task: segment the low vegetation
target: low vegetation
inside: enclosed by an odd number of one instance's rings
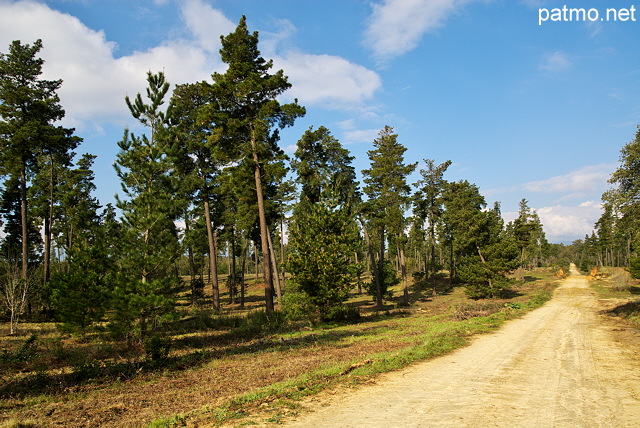
[[[637,328],[640,328],[640,281],[634,278],[630,275],[629,271],[623,268],[603,268],[600,278],[593,280],[593,286],[598,292],[601,298],[611,300],[614,304],[613,308],[607,311],[608,315],[619,317]]]
[[[461,287],[448,288],[446,278],[440,278],[439,290],[449,289],[435,297],[418,284],[411,287],[410,304],[405,306],[393,304],[377,311],[370,296],[351,293],[347,306],[358,315],[349,322],[339,321],[311,324],[308,320],[292,321],[278,315],[267,318],[264,311],[256,306],[242,314],[215,315],[209,310],[184,310],[183,317],[161,334],[150,336],[141,344],[128,344],[108,339],[106,332],[72,336],[59,332],[52,323],[24,324],[21,336],[9,336],[3,331],[3,348],[1,352],[0,420],[9,426],[100,426],[139,426],[150,423],[154,426],[181,426],[189,422],[223,423],[230,421],[240,424],[245,419],[277,422],[283,415],[298,411],[302,398],[341,384],[350,385],[367,382],[378,373],[398,369],[414,362],[441,355],[466,344],[473,335],[487,332],[547,300],[554,286],[553,271],[539,270],[514,286],[509,299],[471,300]],[[249,302],[262,291],[258,287],[250,287]]]

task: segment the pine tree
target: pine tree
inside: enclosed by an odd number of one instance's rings
[[[292,168],[298,173],[298,182],[301,186],[300,202],[313,204],[319,201],[325,192],[329,192],[339,198],[339,203],[353,202],[359,197],[355,172],[352,163],[354,159],[326,127],[322,126],[315,130],[311,127],[306,131],[298,142],[295,157],[291,163]]]
[[[179,187],[186,197],[194,196],[204,215],[209,256],[209,267],[212,278],[213,304],[215,310],[220,311],[220,297],[217,272],[217,228],[220,224],[219,216],[221,207],[216,202],[219,196],[219,175],[223,166],[231,160],[225,153],[224,140],[220,134],[218,122],[217,98],[212,86],[204,81],[194,84],[179,85],[174,91],[171,103],[173,107],[173,119],[172,138],[174,146],[174,160],[181,183]],[[184,209],[189,209],[186,203]]]
[[[466,284],[466,292],[473,298],[497,297],[510,286],[506,274],[517,267],[517,250],[512,237],[504,232],[503,221],[500,214],[499,204],[495,204],[493,210],[485,211],[486,203],[477,186],[464,181],[447,184],[443,195],[445,207],[444,221],[448,230],[451,249],[455,256],[450,269],[455,265],[455,275]]]
[[[78,244],[86,244],[95,234],[95,228],[100,224],[100,217],[98,213],[101,207],[97,199],[92,194],[96,189],[92,167],[97,156],[85,153],[76,163],[74,168],[69,169],[64,172],[59,190],[60,196],[60,218],[54,230],[54,237],[57,237],[65,251],[70,251]]]
[[[541,257],[542,249],[546,244],[546,240],[540,220],[536,212],[531,210],[526,199],[522,199],[519,204],[518,217],[511,222],[508,226],[508,230],[515,240],[520,251],[520,267],[535,267],[537,260]]]
[[[419,170],[422,177],[415,185],[418,189],[414,197],[414,214],[417,220],[421,222],[420,226],[427,222],[427,236],[429,252],[425,257],[425,264],[424,271],[427,275],[431,270],[431,275],[433,294],[435,296],[437,292],[436,287],[436,275],[438,268],[435,251],[436,235],[436,229],[441,217],[443,214],[443,206],[442,193],[446,182],[443,177],[444,173],[451,164],[451,161],[447,161],[439,165],[435,165],[434,159],[425,159],[426,169]]]
[[[117,280],[117,268],[119,241],[119,235],[114,227],[115,218],[109,207],[100,218],[95,219],[90,231],[83,231],[81,235],[68,250],[66,256],[67,270],[53,273],[49,286],[52,304],[55,310],[56,319],[61,323],[60,328],[64,331],[83,334],[91,330],[95,323],[103,321],[105,313],[111,308],[112,286]]]
[[[266,191],[264,182],[266,161],[275,157],[273,154],[279,151],[277,144],[279,133],[274,127],[283,128],[292,125],[296,118],[305,115],[305,110],[297,102],[281,105],[276,98],[291,87],[282,70],[270,75],[273,63],[262,58],[258,49],[258,33],[249,34],[244,15],[234,32],[222,38],[221,59],[229,66],[224,74],[215,73],[213,77],[215,90],[218,95],[225,137],[234,140],[237,151],[236,157],[252,163],[259,218],[261,246],[265,270],[265,297],[267,314],[271,314],[274,309],[273,305],[274,291],[269,240],[269,222],[267,216]]]
[[[367,152],[371,163],[370,168],[362,171],[365,185],[363,189],[368,198],[366,208],[372,229],[376,230],[379,249],[377,263],[371,262],[375,265],[374,278],[376,285],[376,300],[378,307],[382,307],[383,301],[383,296],[387,292],[383,288],[388,282],[381,275],[388,271],[385,267],[385,240],[390,239],[397,243],[400,253],[400,258],[404,259],[404,248],[406,238],[404,232],[406,219],[404,213],[410,202],[410,188],[406,181],[408,176],[414,171],[417,163],[405,165],[404,160],[404,155],[406,148],[399,143],[392,127],[386,126],[374,141],[374,149]],[[402,276],[404,283],[404,299],[408,299],[408,293],[404,260],[401,264]]]
[[[341,306],[346,299],[360,270],[360,265],[354,257],[360,243],[354,210],[358,195],[354,169],[351,164],[353,158],[349,153],[330,133],[328,129],[321,127],[315,131],[309,128],[298,142],[292,166],[298,176],[297,181],[302,189],[300,199],[295,208],[289,231],[289,243],[290,253],[287,265],[292,275],[292,279],[305,294],[311,305],[318,310],[322,319],[330,319],[335,310]]]
[[[20,195],[21,255],[21,279],[26,282],[29,265],[29,215],[28,190],[33,176],[38,170],[40,161],[47,159],[52,161],[57,154],[64,160],[69,157],[68,153],[79,144],[80,139],[73,136],[73,130],[54,125],[66,115],[56,92],[62,84],[62,80],[44,80],[40,78],[44,61],[36,56],[43,46],[41,40],[37,40],[33,45],[23,44],[19,41],[15,41],[10,45],[8,55],[0,52],[0,175],[17,180]],[[48,240],[47,247],[50,241],[50,230],[44,230]],[[49,182],[50,192],[53,192],[53,183]],[[53,197],[48,204],[53,205]],[[48,223],[46,229],[51,228]]]
[[[292,280],[306,295],[310,302],[319,312],[323,320],[331,319],[335,309],[341,306],[346,299],[359,271],[358,264],[352,258],[360,242],[357,226],[351,205],[339,205],[337,197],[333,198],[326,194],[320,200],[298,211],[290,226],[289,235],[290,253],[287,266],[292,276]]]
[[[612,245],[616,245],[618,254],[624,254],[625,264],[631,265],[634,272],[640,270],[640,259],[637,254],[640,246],[640,197],[640,125],[634,139],[621,148],[620,155],[620,165],[608,180],[614,187],[603,194],[604,211],[598,225],[599,233],[606,241],[610,253],[608,257],[611,263],[613,258],[613,250]]]
[[[135,328],[141,338],[164,317],[173,311],[175,290],[180,282],[173,268],[174,263],[181,251],[175,221],[179,212],[179,200],[175,199],[174,181],[172,175],[173,168],[168,152],[167,114],[160,109],[169,88],[163,73],[153,74],[148,72],[147,105],[138,94],[133,103],[127,96],[126,101],[133,116],[150,129],[150,137],[144,134],[139,137],[125,130],[123,138],[118,144],[120,149],[114,166],[119,177],[127,199],[116,198],[123,215],[123,231],[121,247],[120,275],[117,279],[112,300],[114,317],[112,326],[118,334],[130,334]]]

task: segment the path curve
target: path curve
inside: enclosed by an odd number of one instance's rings
[[[545,305],[521,318],[509,322],[497,332],[478,338],[469,346],[453,353],[400,371],[381,376],[375,385],[339,393],[312,406],[312,411],[284,425],[292,427],[547,427],[640,427],[640,357],[632,350],[615,341],[612,335],[612,327],[604,324],[597,312],[598,303],[586,280],[572,266],[572,274],[555,291],[554,298]]]

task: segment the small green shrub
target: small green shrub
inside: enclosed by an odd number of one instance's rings
[[[204,292],[205,284],[202,278],[196,278],[190,283],[191,289],[191,295],[192,303],[195,304],[204,298]]]
[[[350,306],[338,306],[330,308],[323,319],[323,321],[334,322],[346,322],[351,323],[359,321],[361,317],[360,313],[357,308]]]
[[[160,363],[166,360],[169,354],[171,347],[171,340],[156,333],[146,340],[144,344],[145,355],[148,362],[154,363]]]
[[[18,349],[12,352],[2,349],[0,356],[0,363],[4,365],[9,365],[29,362],[38,356],[37,341],[37,336],[33,333]]]
[[[287,319],[292,321],[303,320],[307,321],[313,325],[318,321],[318,312],[316,307],[312,304],[307,296],[304,292],[296,291],[292,291],[287,293],[283,296],[284,314]]]

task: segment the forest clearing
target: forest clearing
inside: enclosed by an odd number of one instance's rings
[[[582,418],[611,419],[588,403],[610,399],[603,390],[591,396],[588,382],[606,385],[599,372],[580,373],[595,366],[636,366],[626,355],[637,347],[639,257],[640,133],[621,150],[620,166],[611,176],[594,232],[569,244],[549,243],[539,213],[522,197],[517,210],[504,217],[499,200],[489,203],[479,186],[461,178],[445,178],[453,160],[405,159],[406,148],[391,125],[380,129],[366,154],[370,163],[357,172],[351,152],[324,126],[309,126],[287,153],[279,144],[282,132],[308,113],[304,106],[283,96],[292,86],[283,70],[272,70],[275,61],[261,57],[257,31],[250,32],[244,15],[233,32],[219,38],[221,68],[202,81],[172,85],[163,71],[147,71],[145,92],[122,98],[137,132],[124,127],[112,165],[122,190],[105,206],[95,197],[94,155],[75,153],[83,139],[63,125],[66,112],[57,93],[63,81],[43,79],[42,39],[29,44],[15,39],[0,57],[0,422],[7,427],[52,426],[77,427],[199,426],[279,424],[303,413],[309,397],[376,382],[377,376],[460,349],[516,317],[545,329],[541,315],[560,321],[566,311],[580,321],[546,329],[514,341],[523,345],[511,352],[527,356],[539,337],[569,332],[541,350],[567,349],[569,361],[560,356],[558,366],[546,367],[550,354],[537,357],[542,367],[519,367],[522,373],[554,374],[558,389],[553,399],[562,402],[542,422],[563,423]],[[625,349],[612,348],[613,361],[603,361],[585,344],[586,356],[572,353],[583,340],[608,346],[598,326],[606,310],[625,319],[608,332],[624,341]],[[584,395],[580,414],[569,413],[573,404],[561,382],[574,375]],[[630,394],[610,402],[626,419]],[[637,376],[621,374],[618,383],[635,388]],[[540,415],[519,414],[525,424],[538,423]],[[543,377],[530,380],[531,385],[550,381]],[[493,414],[477,404],[484,417]],[[447,388],[457,395],[456,381]],[[496,415],[509,411],[498,406]]]
[[[358,322],[315,325],[284,323],[272,327],[240,325],[212,326],[204,317],[185,327],[175,323],[171,350],[159,360],[148,360],[143,349],[128,349],[120,344],[88,341],[61,334],[50,324],[41,324],[12,339],[9,353],[16,355],[24,345],[28,333],[36,333],[36,341],[24,353],[24,360],[9,366],[4,362],[1,417],[8,426],[60,426],[79,427],[198,426],[278,424],[299,414],[318,397],[337,397],[353,388],[376,383],[380,373],[401,369],[416,362],[438,356],[475,341],[476,335],[493,331],[505,322],[543,304],[560,282],[548,268],[526,273],[526,281],[514,289],[510,299],[472,300],[458,287],[432,298],[430,289],[412,286],[411,305],[404,308],[387,307],[385,311],[375,311],[370,298],[354,294],[348,303],[360,306],[363,316]],[[600,305],[609,309],[620,306],[640,291],[636,286],[617,292],[608,279],[595,281],[601,289]],[[618,320],[614,329],[629,352],[640,349],[636,330]],[[402,397],[414,397],[409,390]]]

